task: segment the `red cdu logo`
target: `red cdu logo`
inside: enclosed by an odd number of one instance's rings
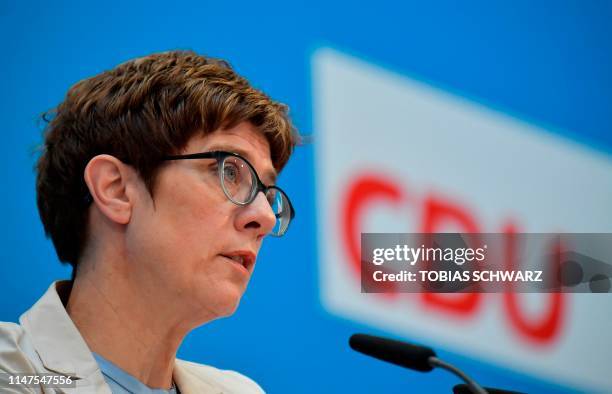
[[[406,198],[405,188],[397,181],[384,176],[368,173],[356,176],[348,184],[340,204],[341,208],[339,219],[346,260],[357,279],[361,274],[360,234],[364,231],[362,224],[369,210],[381,205],[387,205],[393,209],[404,204],[417,204],[413,211],[417,213],[418,226],[415,232],[424,233],[446,232],[451,224],[454,231],[458,229],[464,233],[479,233],[484,231],[469,208],[464,206],[448,197],[432,195],[427,195],[421,200]],[[551,342],[560,334],[565,315],[564,306],[564,293],[558,292],[546,294],[549,299],[543,310],[532,316],[522,310],[520,296],[509,288],[504,294],[501,307],[509,324],[523,340],[538,344],[545,344]],[[422,305],[443,316],[456,317],[468,319],[476,317],[484,298],[491,295],[484,293],[440,294],[432,292],[422,292],[418,298]],[[517,263],[515,246],[511,239],[517,228],[516,220],[506,219],[505,224],[495,232],[508,233],[507,262],[509,270]],[[387,288],[381,296],[389,298],[397,296],[393,288]]]

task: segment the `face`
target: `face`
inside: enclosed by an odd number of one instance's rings
[[[133,265],[139,283],[145,283],[152,298],[188,314],[200,324],[208,320],[232,314],[235,310],[253,272],[257,255],[264,237],[274,227],[275,217],[263,193],[259,193],[254,201],[246,206],[239,206],[228,200],[220,186],[215,159],[165,161],[157,175],[152,199],[142,185],[128,226],[127,239],[128,261],[137,261]],[[181,154],[185,154],[221,150],[238,153],[251,162],[264,184],[274,184],[275,174],[267,141],[250,123],[242,123],[230,129],[217,131],[206,136],[193,136]]]

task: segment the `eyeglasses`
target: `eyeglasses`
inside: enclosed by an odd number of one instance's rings
[[[276,223],[270,234],[276,236],[281,236],[285,234],[291,221],[295,216],[295,211],[286,193],[280,188],[276,186],[267,186],[263,184],[253,166],[243,157],[234,153],[223,151],[208,152],[180,155],[165,156],[162,160],[216,159],[217,163],[218,174],[223,192],[230,201],[237,205],[244,206],[253,202],[259,192],[263,192],[276,218]]]

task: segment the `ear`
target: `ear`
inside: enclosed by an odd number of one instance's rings
[[[89,162],[84,171],[84,179],[91,195],[98,209],[109,219],[119,224],[125,224],[129,223],[132,212],[134,197],[132,192],[131,183],[134,179],[134,171],[128,166],[113,156],[105,154],[95,156]]]

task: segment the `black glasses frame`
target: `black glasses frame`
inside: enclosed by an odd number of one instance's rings
[[[275,185],[265,185],[260,179],[254,167],[247,159],[236,153],[224,151],[211,151],[209,152],[205,152],[181,155],[169,155],[162,158],[163,161],[178,160],[203,159],[216,159],[219,170],[219,179],[225,195],[230,201],[237,205],[245,206],[253,202],[259,192],[263,192],[265,197],[268,190],[275,189],[281,192],[286,198],[289,205],[290,213],[290,218],[289,225],[295,216],[295,210],[287,194],[279,187]],[[241,159],[248,165],[251,172],[255,175],[256,183],[255,189],[247,201],[243,203],[236,201],[229,196],[223,185],[222,163],[228,157],[235,157]],[[278,218],[280,214],[274,214]]]

